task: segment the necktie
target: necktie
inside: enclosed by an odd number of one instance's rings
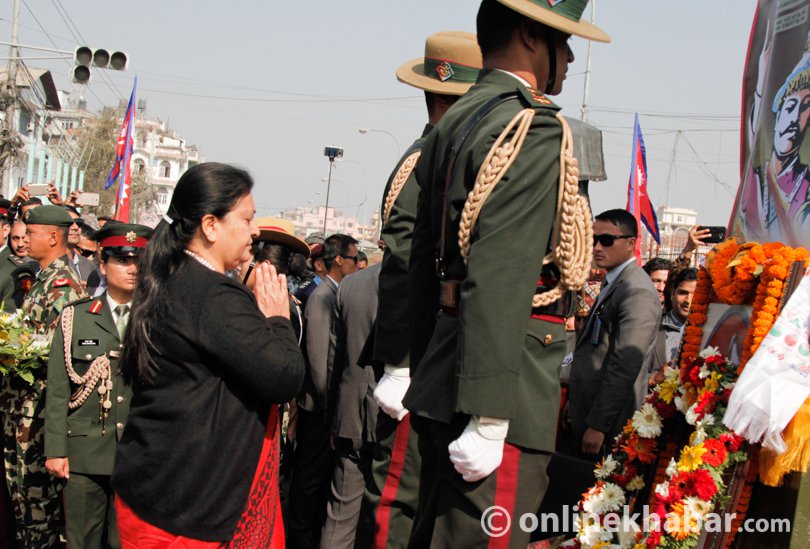
[[[127,324],[128,320],[128,316],[130,309],[129,305],[119,305],[114,308],[117,317],[116,326],[120,339],[123,340],[125,331]]]

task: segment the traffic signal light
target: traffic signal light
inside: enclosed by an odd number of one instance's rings
[[[128,56],[125,52],[117,51],[112,51],[101,48],[95,50],[85,46],[78,46],[74,51],[74,65],[72,73],[72,79],[74,83],[86,84],[89,83],[91,76],[91,66],[99,68],[126,71],[128,67]]]

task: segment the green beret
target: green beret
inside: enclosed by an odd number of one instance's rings
[[[24,223],[34,225],[47,225],[63,227],[69,227],[74,223],[73,219],[65,209],[59,206],[51,205],[43,205],[28,210],[24,217]]]
[[[118,256],[132,256],[139,255],[147,245],[148,241],[152,234],[153,230],[146,226],[138,224],[118,223],[108,223],[94,233],[94,240],[108,253]]]

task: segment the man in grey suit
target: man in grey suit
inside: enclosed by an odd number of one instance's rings
[[[327,412],[330,405],[328,395],[331,361],[330,356],[330,339],[333,310],[339,285],[344,277],[357,270],[357,241],[348,235],[334,234],[325,240],[323,258],[327,271],[325,278],[309,297],[304,312],[304,348],[307,364],[303,387],[297,399],[298,409],[295,450],[288,513],[288,548],[317,547],[325,516],[326,503],[333,456],[330,445],[329,418]]]
[[[336,387],[329,393],[335,395],[333,402],[332,438],[335,456],[326,520],[319,547],[326,549],[353,548],[366,481],[370,473],[378,410],[373,394],[376,384],[373,368],[369,359],[372,353],[373,338],[369,339],[377,313],[380,263],[347,276],[340,284],[335,302],[329,355],[333,358],[332,379]]]
[[[574,352],[569,387],[569,417],[571,424],[571,446],[586,456],[599,457],[604,447],[608,447],[627,421],[643,402],[647,388],[647,369],[642,367],[653,350],[660,320],[661,308],[657,292],[648,275],[638,266],[634,253],[636,240],[639,236],[637,222],[629,212],[617,209],[604,212],[595,216],[594,229],[594,266],[608,270],[605,283],[578,338]]]

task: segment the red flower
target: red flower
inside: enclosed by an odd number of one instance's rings
[[[705,469],[700,468],[690,473],[684,472],[679,472],[674,475],[670,484],[670,493],[673,485],[677,486],[684,496],[697,496],[700,500],[709,501],[717,492],[717,487],[710,473]]]
[[[623,487],[627,485],[637,474],[637,470],[635,466],[631,463],[627,463],[623,468],[623,474],[615,473],[612,476],[613,481]]]
[[[699,398],[695,409],[698,419],[703,418],[707,414],[712,412],[717,401],[717,395],[709,392],[703,392]]]
[[[715,467],[719,467],[724,463],[727,457],[727,452],[724,444],[720,440],[714,439],[706,439],[703,444],[707,451],[702,458],[705,464]]]
[[[630,460],[637,460],[643,463],[652,463],[656,458],[656,441],[652,439],[647,439],[632,434],[622,446],[621,450],[625,452]]]
[[[719,436],[720,441],[724,443],[729,452],[735,452],[739,451],[743,441],[742,437],[734,433],[724,433]]]
[[[661,400],[657,400],[654,405],[657,411],[661,417],[665,420],[675,417],[677,410],[674,404],[675,403],[669,404]]]
[[[689,370],[688,375],[688,379],[694,386],[698,387],[702,387],[704,381],[700,377],[700,367],[697,365]]]
[[[647,547],[651,548],[658,547],[661,542],[662,533],[663,525],[661,528],[657,528],[650,532],[648,536],[646,541]]]

